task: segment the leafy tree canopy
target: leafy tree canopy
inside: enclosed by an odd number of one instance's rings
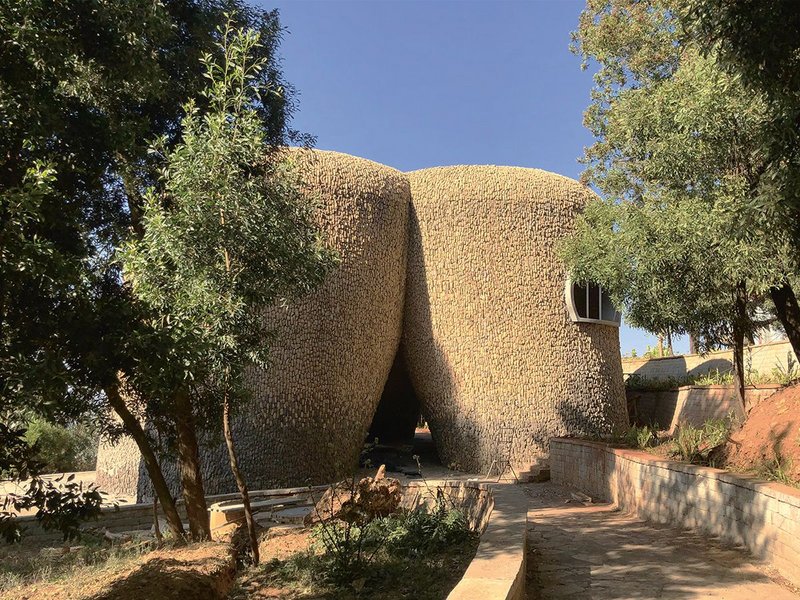
[[[574,50],[598,66],[590,107],[586,110],[585,123],[597,139],[585,152],[584,180],[598,189],[603,198],[590,205],[578,223],[576,235],[565,244],[564,255],[575,277],[594,280],[609,290],[632,324],[654,331],[699,334],[706,348],[728,343],[740,348],[744,337],[760,324],[752,317],[752,305],[789,280],[796,267],[790,220],[781,208],[782,190],[765,175],[771,163],[763,143],[763,132],[770,127],[774,115],[765,93],[755,93],[736,74],[721,68],[714,52],[705,52],[684,30],[678,0],[589,0],[574,35]]]

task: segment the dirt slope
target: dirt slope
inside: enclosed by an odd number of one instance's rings
[[[779,391],[756,406],[750,413],[743,427],[732,436],[725,449],[725,467],[733,471],[748,472],[763,472],[767,470],[775,472],[778,468],[792,480],[800,483],[800,383]]]

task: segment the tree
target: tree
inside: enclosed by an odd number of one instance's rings
[[[269,146],[269,134],[257,111],[262,101],[282,91],[264,84],[259,75],[269,64],[257,55],[261,35],[253,29],[238,29],[230,22],[220,30],[220,59],[204,56],[208,86],[202,95],[208,100],[208,111],[202,114],[191,101],[186,105],[180,144],[171,149],[162,149],[165,165],[159,187],[148,192],[142,220],[144,235],[126,245],[122,255],[125,279],[132,285],[133,294],[151,309],[153,327],[164,331],[173,341],[168,345],[177,356],[173,356],[157,381],[147,381],[149,399],[167,393],[166,403],[175,402],[175,393],[192,403],[192,409],[208,414],[220,408],[231,468],[243,500],[254,560],[258,563],[258,543],[245,479],[238,466],[231,426],[232,407],[248,395],[244,380],[246,368],[266,365],[271,334],[262,314],[265,308],[317,287],[335,262],[314,223],[311,204],[304,196],[287,154]]]
[[[592,103],[584,119],[597,140],[585,153],[585,180],[597,186],[605,198],[588,208],[578,225],[576,236],[565,244],[565,256],[576,277],[593,280],[605,287],[626,311],[628,321],[654,331],[699,334],[706,348],[721,343],[734,346],[734,373],[740,401],[744,401],[743,341],[759,325],[752,318],[752,305],[792,274],[791,244],[785,223],[773,212],[760,210],[754,205],[765,164],[758,140],[769,115],[765,102],[717,66],[713,57],[703,56],[691,42],[680,39],[674,6],[667,2],[608,1],[591,0],[583,13],[575,38],[577,51],[599,63]]]
[[[182,536],[183,529],[150,438],[140,423],[142,399],[130,394],[128,383],[144,367],[161,368],[151,357],[169,355],[169,337],[152,327],[147,307],[136,299],[121,277],[114,253],[125,241],[143,234],[144,191],[158,180],[157,158],[146,153],[151,141],[160,136],[168,148],[177,143],[182,106],[202,89],[205,81],[200,58],[215,47],[216,26],[226,21],[225,12],[230,10],[238,22],[262,32],[262,43],[255,51],[270,62],[258,77],[280,87],[282,78],[274,57],[280,32],[277,14],[253,9],[236,0],[129,0],[98,3],[33,1],[0,3],[0,150],[0,407],[4,415],[14,415],[22,408],[58,422],[89,415],[104,423],[107,434],[124,432],[135,439],[173,532]],[[256,109],[271,141],[277,144],[289,135],[285,122],[292,108],[289,93],[267,97]],[[110,408],[121,418],[122,429],[105,417]],[[185,412],[173,414],[173,427],[192,415]],[[196,109],[206,109],[201,96]]]
[[[773,211],[781,216],[792,233],[795,247],[800,247],[800,124],[800,4],[781,0],[748,0],[733,2],[722,0],[683,0],[678,6],[682,28],[706,56],[712,56],[723,69],[732,74],[740,76],[747,87],[764,98],[771,117],[760,130],[759,141],[765,164],[759,183],[760,192],[753,200],[762,210]],[[790,277],[771,288],[770,294],[776,308],[776,313],[796,353],[800,353],[800,310]]]

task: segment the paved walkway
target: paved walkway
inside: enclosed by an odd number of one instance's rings
[[[607,504],[585,506],[571,497],[569,490],[551,483],[525,485],[530,500],[528,516],[527,600],[686,599],[702,598],[733,600],[798,600],[800,596],[778,577],[772,577],[743,551],[719,544],[693,533],[651,525],[616,511]]]

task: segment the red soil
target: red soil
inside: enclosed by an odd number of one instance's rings
[[[221,544],[203,543],[181,548],[165,549],[147,553],[136,559],[116,566],[92,571],[88,569],[76,571],[73,575],[55,583],[26,585],[9,592],[5,599],[16,600],[142,600],[153,598],[164,600],[221,600],[227,596],[236,575],[236,565],[229,546]]]
[[[748,472],[763,472],[767,470],[775,470],[778,466],[793,481],[800,482],[800,383],[781,390],[758,404],[750,413],[742,428],[733,434],[725,448],[725,467],[733,471]]]

